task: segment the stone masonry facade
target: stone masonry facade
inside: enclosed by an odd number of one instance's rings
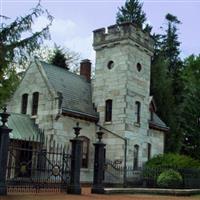
[[[149,109],[150,99],[149,93],[150,87],[150,72],[151,58],[153,54],[153,40],[149,35],[136,28],[131,24],[124,24],[119,26],[115,25],[109,27],[107,32],[103,29],[94,30],[94,38],[93,45],[96,52],[95,77],[91,84],[92,88],[92,100],[99,114],[99,120],[96,122],[68,115],[63,115],[59,105],[59,97],[58,93],[49,82],[44,70],[40,62],[35,60],[26,71],[25,75],[11,100],[9,105],[11,112],[17,113],[21,113],[21,100],[24,93],[28,94],[28,100],[27,113],[33,119],[40,129],[42,129],[49,140],[55,140],[58,142],[69,146],[69,140],[74,137],[73,128],[79,121],[81,129],[81,135],[89,139],[88,167],[82,170],[81,180],[84,182],[92,182],[92,178],[94,150],[93,144],[96,140],[96,133],[100,125],[105,133],[103,141],[107,144],[106,153],[106,158],[114,161],[120,159],[123,165],[124,159],[124,151],[125,145],[124,140],[127,140],[127,165],[133,165],[134,159],[134,147],[138,144],[138,165],[141,167],[148,158],[148,144],[151,144],[151,157],[157,154],[163,153],[164,147],[164,131],[149,128],[150,113]],[[31,116],[32,94],[39,91],[39,97],[38,112],[36,116]],[[105,103],[108,99],[112,100],[112,120],[105,123]],[[138,122],[136,118],[136,102],[140,102],[140,121]],[[112,66],[107,65],[111,61]]]

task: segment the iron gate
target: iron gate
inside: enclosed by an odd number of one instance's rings
[[[7,168],[7,175],[6,173],[7,181],[8,193],[17,192],[49,192],[53,191],[60,192],[65,191],[70,177],[70,154],[67,153],[67,149],[63,146],[47,140],[44,142],[38,141],[38,139],[31,139],[27,140],[10,140]]]

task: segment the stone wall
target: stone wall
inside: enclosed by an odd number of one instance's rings
[[[149,109],[150,73],[151,57],[153,54],[153,41],[150,36],[128,23],[125,23],[119,26],[115,25],[107,28],[107,33],[105,28],[99,29],[94,31],[94,38],[93,45],[96,52],[96,60],[95,79],[93,83],[93,101],[100,115],[99,123],[105,128],[114,133],[122,137],[127,139],[127,156],[128,164],[133,164],[133,157],[134,145],[139,145],[139,166],[142,166],[145,161],[147,161],[147,144],[152,143],[152,150],[153,154],[163,153],[162,145],[163,147],[163,133],[159,132],[155,135],[149,136]],[[124,160],[124,141],[119,139],[112,134],[105,135],[105,143],[107,143],[107,152],[108,156],[114,159]],[[105,122],[105,101],[108,99],[112,99],[112,122]],[[136,123],[136,109],[135,102],[138,101],[141,103],[141,112],[140,123]],[[109,61],[113,61],[112,67],[109,67]],[[136,68],[138,63],[141,65],[141,69]]]
[[[55,140],[57,143],[65,145],[70,148],[70,140],[75,136],[74,133],[73,127],[75,127],[77,122],[79,122],[79,126],[82,128],[80,136],[84,136],[90,139],[89,148],[89,168],[81,170],[81,180],[84,182],[92,182],[93,172],[94,149],[93,144],[96,140],[96,127],[94,123],[89,121],[81,120],[76,118],[65,116],[60,113],[61,112],[58,108],[58,98],[57,93],[50,85],[43,69],[39,62],[37,64],[33,63],[28,69],[24,77],[16,91],[11,99],[9,107],[11,112],[21,113],[21,100],[24,93],[28,93],[28,102],[27,113],[35,122],[44,132],[48,140]],[[32,102],[32,96],[33,92],[39,92],[39,99],[38,112],[37,116],[31,116]]]

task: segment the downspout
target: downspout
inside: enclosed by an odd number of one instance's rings
[[[124,149],[124,167],[123,171],[124,169],[123,174],[123,187],[126,187],[127,185],[127,164],[126,166],[127,160],[127,138],[125,138],[109,130],[98,124],[96,124],[99,128],[104,130],[121,139],[124,141],[125,148]]]

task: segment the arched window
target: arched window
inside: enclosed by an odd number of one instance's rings
[[[39,96],[39,92],[35,92],[33,93],[32,102],[32,115],[37,115],[38,109]]]
[[[139,125],[140,121],[141,109],[141,103],[138,101],[135,102],[136,112],[136,123],[138,123]]]
[[[105,105],[106,103],[105,108],[105,121],[107,122],[111,122],[112,120],[112,101],[113,100],[109,99],[107,101],[106,99]]]
[[[22,114],[26,114],[27,112],[28,98],[28,94],[26,93],[22,95],[21,108],[21,112]]]
[[[79,138],[83,141],[82,148],[82,166],[80,167],[84,168],[88,168],[88,164],[89,158],[88,160],[89,156],[89,145],[90,141],[89,138],[88,138],[84,136],[80,136]]]
[[[137,170],[138,168],[139,154],[139,145],[135,144],[137,145],[134,145],[134,148],[133,155],[134,153],[133,158],[134,156],[133,161],[133,166],[134,170]]]
[[[149,160],[151,157],[151,144],[149,143],[147,143],[147,159]]]

